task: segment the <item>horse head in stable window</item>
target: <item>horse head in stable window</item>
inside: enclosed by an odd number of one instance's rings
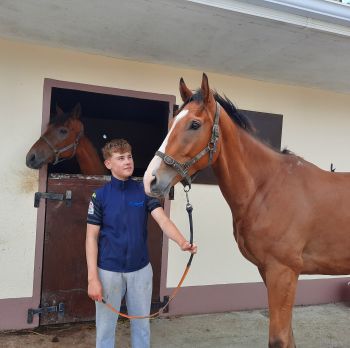
[[[194,93],[186,87],[184,81],[180,79],[180,93],[184,102],[173,122],[169,132],[159,150],[148,166],[144,176],[145,193],[155,196],[166,195],[172,186],[184,179],[190,186],[192,175],[211,164],[218,181],[219,187],[232,212],[235,239],[244,257],[256,265],[267,288],[269,307],[269,347],[295,347],[292,328],[292,310],[295,299],[298,278],[300,274],[348,275],[350,271],[350,211],[350,174],[327,172],[289,152],[278,152],[260,141],[254,135],[253,128],[245,117],[241,115],[227,98],[223,98],[210,90],[207,77],[204,73],[201,88]]]
[[[101,160],[95,148],[89,139],[85,136],[83,123],[80,121],[81,107],[78,103],[70,112],[66,113],[62,111],[59,107],[56,107],[56,114],[50,122],[46,130],[30,149],[26,157],[26,165],[30,168],[35,169],[39,169],[44,165],[49,163],[56,164],[62,161],[73,158],[75,156],[80,167],[82,174],[91,175],[101,175],[106,174],[106,169]]]

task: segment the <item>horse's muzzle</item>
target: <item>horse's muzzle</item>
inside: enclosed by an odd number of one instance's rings
[[[44,162],[35,152],[33,152],[29,151],[26,157],[26,166],[32,169],[39,169],[43,166]]]
[[[154,176],[153,179],[150,184],[150,195],[154,197],[163,197],[167,195],[169,193],[171,185],[169,184],[164,183],[160,182],[157,178],[157,176]]]

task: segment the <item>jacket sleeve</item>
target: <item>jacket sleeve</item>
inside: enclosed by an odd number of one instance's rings
[[[159,199],[158,198],[154,198],[146,195],[147,208],[149,212],[151,212],[155,209],[162,206]]]
[[[95,192],[94,192],[91,197],[89,204],[87,218],[87,223],[89,224],[98,225],[102,225],[102,217],[103,217],[101,204],[97,198]]]

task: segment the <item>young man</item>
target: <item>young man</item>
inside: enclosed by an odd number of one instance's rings
[[[96,348],[115,348],[115,337],[116,325],[118,317],[101,302],[102,297],[116,308],[120,308],[121,301],[125,294],[128,315],[148,315],[150,311],[152,288],[152,270],[149,260],[147,245],[147,217],[150,212],[165,234],[179,245],[182,250],[196,253],[197,247],[189,243],[166,215],[157,199],[146,196],[142,183],[131,179],[134,168],[131,145],[123,139],[115,139],[105,145],[102,151],[105,161],[105,166],[112,172],[111,181],[93,193],[88,210],[86,242],[86,253],[88,272],[88,296],[96,302]],[[136,319],[131,321],[131,340],[133,348],[150,348],[150,332],[149,319]]]

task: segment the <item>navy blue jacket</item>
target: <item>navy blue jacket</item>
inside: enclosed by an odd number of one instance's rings
[[[138,270],[144,267],[149,263],[149,259],[147,243],[147,225],[148,213],[154,209],[161,206],[159,200],[146,195],[144,191],[143,183],[130,178],[125,181],[119,180],[112,176],[111,181],[95,191],[92,196],[89,206],[88,212],[87,223],[101,226],[98,243],[98,267],[105,270],[117,272],[130,272]]]

